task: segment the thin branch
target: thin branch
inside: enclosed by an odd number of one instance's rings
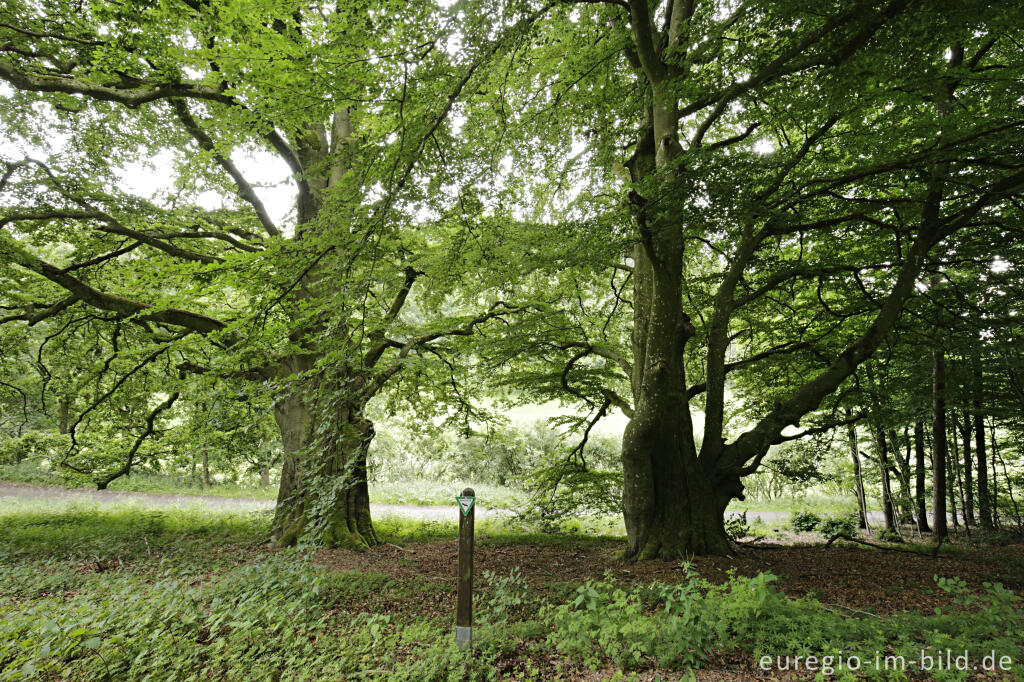
[[[240,197],[252,206],[267,233],[272,236],[281,236],[281,232],[270,217],[265,206],[250,184],[230,158],[219,153],[213,141],[191,114],[186,102],[180,99],[176,99],[171,101],[175,113],[186,129],[202,149],[212,154],[215,161],[234,181],[238,189]]]

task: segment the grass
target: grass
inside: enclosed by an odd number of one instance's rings
[[[523,502],[526,494],[512,487],[473,482],[446,482],[424,479],[369,483],[370,495],[372,503],[433,506],[453,504],[454,497],[466,487],[473,487],[481,504],[491,508],[512,508]],[[109,490],[193,496],[243,498],[272,500],[277,498],[277,480],[267,487],[260,487],[254,478],[251,482],[214,481],[210,487],[203,487],[198,480],[193,480],[186,476],[137,471],[130,476],[117,479],[110,484]],[[0,465],[0,481],[22,482],[76,488],[94,488],[87,479],[66,477],[44,468],[30,460],[17,465]]]
[[[732,579],[716,587],[683,570],[676,586],[619,583],[611,579],[531,587],[516,576],[480,575],[476,605],[475,650],[472,655],[455,650],[451,630],[454,604],[451,585],[421,577],[397,578],[371,571],[326,571],[300,551],[270,551],[265,545],[269,514],[147,508],[141,504],[94,507],[71,503],[0,499],[0,680],[198,679],[249,680],[383,679],[400,680],[576,679],[582,676],[628,676],[647,670],[659,675],[729,660],[734,670],[751,671],[760,655],[857,655],[868,661],[876,649],[909,657],[920,648],[966,650],[979,657],[991,649],[1020,661],[1024,650],[1024,610],[1016,608],[1013,595],[992,587],[986,596],[969,595],[957,582],[937,586],[960,600],[964,612],[896,615],[885,621],[842,612],[810,599],[790,599],[773,588],[771,575]],[[504,519],[480,521],[477,532],[480,543],[505,546],[571,543],[582,549],[610,541],[606,537],[524,533]],[[396,543],[450,541],[456,533],[455,523],[419,522],[389,517],[375,524],[384,540]],[[944,671],[931,679],[962,679],[955,671]]]
[[[782,497],[770,500],[759,499],[733,500],[727,508],[727,512],[758,511],[765,511],[790,513],[805,509],[811,509],[820,514],[843,514],[857,511],[857,503],[855,497],[835,497],[819,494],[808,494],[798,497]],[[880,506],[876,509],[869,501],[869,511],[880,511]]]
[[[481,505],[489,508],[512,509],[526,502],[527,493],[514,487],[469,481],[440,482],[432,479],[415,478],[403,480],[370,482],[369,486],[372,503],[426,506],[447,506],[466,487],[472,487]],[[259,486],[255,477],[246,482],[216,481],[209,487],[202,487],[199,482],[186,476],[137,471],[130,476],[119,478],[110,484],[110,490],[193,496],[228,497],[273,500],[277,495],[277,480],[265,488]],[[783,497],[770,500],[755,499],[731,502],[726,512],[761,511],[790,513],[803,509],[812,509],[822,515],[848,513],[856,510],[856,500],[852,497],[833,497],[822,494],[808,494],[798,497]],[[18,465],[0,465],[0,480],[77,487],[91,487],[87,480],[66,478],[31,461],[25,461]],[[605,524],[607,532],[615,532],[613,521]],[[869,500],[869,509],[876,512],[879,508]]]

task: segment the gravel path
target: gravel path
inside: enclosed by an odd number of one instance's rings
[[[151,508],[197,508],[215,511],[249,511],[272,510],[275,504],[273,500],[208,496],[200,496],[106,490],[70,489],[54,486],[9,482],[0,482],[0,503],[15,500],[23,500],[37,503],[46,500],[67,503],[113,505],[131,504]],[[376,518],[393,515],[427,521],[457,520],[455,500],[450,506],[428,506],[389,504],[371,504],[371,512]],[[481,520],[499,512],[478,506],[476,517]]]

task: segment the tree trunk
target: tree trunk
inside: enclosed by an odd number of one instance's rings
[[[726,554],[732,549],[724,529],[723,516],[730,499],[741,490],[738,478],[728,491],[709,477],[698,460],[686,392],[682,350],[694,331],[682,309],[680,249],[667,250],[655,264],[642,246],[635,249],[634,288],[635,298],[633,343],[635,411],[623,434],[622,452],[624,480],[623,509],[628,541],[624,557],[628,559],[664,558],[677,559],[694,554]]]
[[[61,434],[69,434],[69,428],[70,399],[66,396],[62,396],[58,405],[58,432]]]
[[[895,430],[889,429],[890,442],[893,447],[893,455],[892,460],[895,464],[894,470],[899,484],[898,507],[899,514],[898,519],[898,525],[914,524],[914,512],[909,483],[910,440],[907,435],[906,429],[904,429],[904,438],[907,443],[906,457],[902,455],[902,448]]]
[[[977,471],[977,483],[979,520],[982,528],[991,529],[993,524],[989,491],[988,470],[986,458],[986,450],[984,420],[982,409],[982,385],[983,375],[980,365],[976,365],[974,373],[975,379],[975,387],[973,403],[973,414]]]
[[[990,506],[992,517],[992,523],[994,529],[1000,526],[998,497],[998,482],[996,461],[998,453],[998,444],[994,420],[990,418],[989,423],[989,430],[991,442],[991,483]]]
[[[970,527],[966,515],[966,509],[963,480],[961,471],[957,419],[954,413],[952,429],[952,445],[950,473],[950,481],[949,490],[954,527],[958,527],[955,501],[959,498],[960,508],[965,527]]]
[[[958,530],[960,525],[957,508],[956,498],[957,488],[957,478],[956,473],[958,470],[956,448],[956,435],[954,430],[953,437],[953,452],[947,460],[946,467],[946,489],[948,501],[947,505],[947,509],[953,525],[954,530]],[[947,447],[948,445],[948,433],[947,435]]]
[[[888,447],[884,432],[879,426],[876,430],[876,439],[878,462],[880,470],[883,513],[885,529],[896,530],[895,511],[892,496],[888,457]]]
[[[859,523],[859,527],[865,529],[869,528],[866,504],[866,500],[860,459],[856,426],[853,422],[848,425],[848,440],[850,452],[854,468],[855,486],[855,490],[858,503]]]
[[[975,508],[973,470],[972,449],[972,443],[973,427],[970,414],[965,410],[963,414],[963,463],[962,467],[964,480],[965,498],[965,515],[969,525],[973,525],[975,521],[974,512]]]
[[[265,465],[260,467],[260,484],[261,488],[269,487],[270,483],[270,472],[269,468]]]
[[[362,406],[343,405],[332,411],[329,428],[332,438],[326,443],[317,438],[319,420],[327,419],[297,393],[280,400],[275,407],[275,417],[281,431],[284,454],[279,492],[273,528],[273,537],[276,542],[286,546],[295,544],[303,535],[310,534],[327,546],[343,546],[361,549],[379,543],[371,522],[366,474],[366,455],[374,433],[372,422],[363,415]]]
[[[920,532],[931,532],[927,519],[926,490],[925,454],[924,435],[924,424],[920,421],[916,421],[914,429],[915,466],[915,494],[917,509],[917,525]]]
[[[945,379],[946,365],[943,351],[936,349],[933,353],[933,421],[932,425],[933,437],[933,531],[936,538],[944,538],[948,536],[946,512],[946,473],[947,451],[945,393]]]
[[[212,485],[209,468],[208,450],[205,447],[202,452],[202,479],[203,489],[208,488]]]
[[[1018,530],[1024,527],[1024,520],[1022,520],[1021,512],[1015,497],[1013,487],[1013,483],[1006,466],[1005,460],[999,452],[997,448],[993,447],[993,454],[998,456],[1006,483],[1007,495],[1014,513],[1014,517]],[[995,478],[997,472],[993,464],[993,478]]]

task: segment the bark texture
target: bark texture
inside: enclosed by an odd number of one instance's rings
[[[338,410],[328,425],[329,438],[325,440],[319,427],[328,417],[319,412],[299,395],[292,395],[280,401],[275,407],[275,416],[283,437],[284,460],[273,528],[274,540],[281,545],[293,545],[308,531],[313,530],[316,539],[328,546],[343,546],[361,549],[377,544],[378,540],[371,521],[366,473],[366,458],[369,444],[374,434],[373,425],[362,413],[361,406],[347,405]]]

